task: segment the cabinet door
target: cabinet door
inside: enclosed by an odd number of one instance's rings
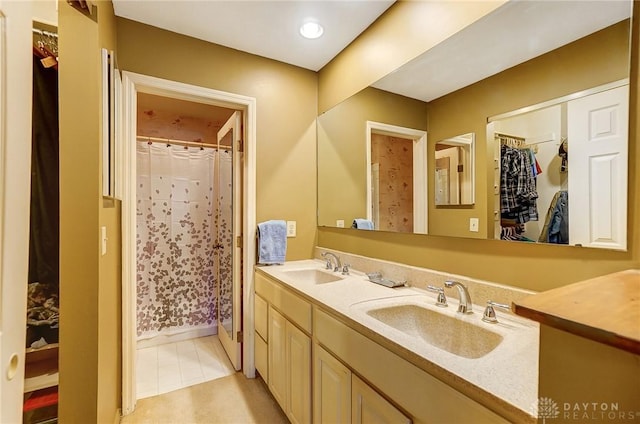
[[[356,376],[352,374],[352,424],[365,424],[378,423],[382,424],[389,423],[405,423],[410,424],[412,421],[400,411],[365,383]]]
[[[287,415],[292,423],[311,423],[311,342],[309,337],[291,323],[286,321],[286,342],[287,364],[287,404],[285,411]]]
[[[351,423],[351,371],[329,353],[317,344],[314,344],[314,423]]]
[[[286,336],[286,320],[283,316],[270,306],[268,313],[268,332],[269,336],[268,351],[268,385],[271,392],[282,408],[285,409],[286,401],[287,369],[286,350],[285,344]]]
[[[254,298],[254,326],[256,331],[262,338],[266,342],[268,342],[268,304],[263,298],[256,294]]]

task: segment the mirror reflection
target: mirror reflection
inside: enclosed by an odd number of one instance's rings
[[[564,244],[619,249],[626,248],[626,190],[621,190],[626,184],[627,167],[628,81],[623,80],[578,93],[537,106],[528,107],[523,114],[517,111],[490,119],[489,128],[493,130],[496,147],[496,161],[500,165],[495,185],[499,189],[500,221],[496,226],[496,236],[504,240]]]
[[[469,133],[438,141],[435,145],[435,206],[458,205],[470,205],[474,203],[474,172],[473,167],[475,133]]]
[[[542,172],[537,183],[550,185],[538,199],[538,220],[526,223],[526,237],[534,242],[540,241],[547,214],[556,193],[568,187],[574,171],[589,168],[583,164],[569,167],[570,171],[563,174],[559,172],[562,160],[558,153],[563,136],[573,148],[582,136],[569,137],[565,123],[557,123],[568,110],[560,105],[560,116],[549,123],[561,125],[560,129],[537,131],[512,131],[506,120],[509,114],[525,114],[534,105],[552,106],[546,103],[628,79],[631,2],[576,1],[572,2],[509,2],[376,83],[344,101],[318,117],[318,226],[350,226],[355,218],[374,219],[370,152],[367,147],[367,122],[371,121],[427,132],[424,209],[419,218],[425,220],[424,232],[432,235],[479,238],[500,238],[501,216],[499,201],[499,150],[494,131],[521,138],[527,142],[554,133],[554,140],[528,147],[537,151]],[[475,134],[470,155],[473,171],[470,166],[471,195],[461,188],[457,194],[452,164],[444,165],[439,153],[446,144],[441,142],[461,134]],[[602,209],[598,240],[584,241],[570,237],[568,243],[604,247],[624,248],[611,233],[620,229],[609,227],[613,221],[625,223],[626,206],[610,220]],[[593,211],[593,200],[577,197],[584,211]],[[585,196],[583,189],[574,185],[568,192],[573,196]],[[626,173],[619,189],[626,192]],[[386,231],[410,231],[405,228],[395,227]],[[617,161],[627,154],[625,144]],[[603,170],[609,165],[596,161]],[[489,132],[487,121],[494,125]],[[464,179],[459,187],[467,187]]]

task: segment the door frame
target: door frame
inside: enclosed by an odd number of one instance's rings
[[[254,348],[253,267],[255,262],[256,228],[256,98],[130,72],[122,71],[123,106],[121,118],[123,134],[116,146],[117,159],[116,176],[122,196],[122,415],[130,414],[135,408],[136,400],[136,259],[135,236],[136,209],[135,205],[136,169],[135,154],[137,93],[140,92],[235,109],[243,111],[244,139],[243,189],[243,213],[242,240],[243,250],[242,287],[243,372],[246,377],[255,378]]]
[[[367,219],[372,221],[372,196],[371,157],[372,133],[404,138],[413,140],[413,204],[414,228],[413,233],[428,234],[428,194],[427,189],[428,185],[427,166],[427,132],[425,131],[371,121],[366,121],[366,173],[367,195],[366,202]]]

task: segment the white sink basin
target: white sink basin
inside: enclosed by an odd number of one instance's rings
[[[384,305],[384,301],[382,305],[373,305],[369,307],[362,303],[359,307],[364,307],[367,315],[411,337],[458,356],[473,359],[483,357],[495,349],[503,340],[503,336],[484,327],[479,316],[475,315],[460,316],[452,315],[411,302],[406,304]],[[469,320],[478,319],[478,326]]]
[[[321,284],[333,282],[343,280],[339,275],[325,271],[314,268],[312,269],[301,269],[286,271],[282,272],[287,275],[287,277],[297,280],[301,280],[305,282],[311,282],[315,284]]]

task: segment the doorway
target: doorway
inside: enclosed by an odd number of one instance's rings
[[[187,320],[194,321],[196,334],[202,335],[217,331],[220,342],[232,364],[232,371],[242,369],[247,377],[254,377],[252,332],[241,330],[254,327],[252,309],[243,306],[252,301],[253,283],[250,264],[255,261],[255,99],[132,73],[123,72],[123,128],[120,175],[122,183],[123,215],[123,415],[132,412],[137,398],[136,381],[136,360],[138,308],[137,287],[138,274],[136,228],[138,221],[140,202],[136,195],[139,186],[136,156],[145,148],[157,150],[166,162],[172,156],[178,156],[177,167],[188,173],[193,171],[192,161],[183,159],[204,157],[206,173],[208,156],[212,156],[212,182],[220,186],[220,192],[227,190],[224,197],[229,200],[226,207],[211,195],[211,220],[204,219],[201,223],[225,220],[210,238],[210,243],[200,240],[188,247],[184,242],[196,235],[196,222],[186,219],[189,212],[184,206],[199,191],[203,191],[205,202],[211,187],[197,185],[204,180],[198,177],[189,181],[183,176],[168,184],[160,182],[159,174],[148,187],[154,192],[162,191],[162,184],[166,184],[165,198],[155,202],[156,210],[173,206],[166,221],[174,223],[179,238],[170,242],[169,249],[197,249],[194,266],[182,264],[169,265],[175,274],[187,274],[191,271],[204,272],[218,272],[226,281],[218,285],[213,296],[213,288],[205,288],[203,275],[196,278],[202,295],[217,298],[214,306],[196,299],[179,285],[163,290],[166,295],[155,308],[175,327],[184,327]],[[139,132],[138,103],[149,99],[149,95],[202,107],[229,111],[229,117],[216,134],[215,144],[219,158],[203,140],[186,135],[186,112],[172,118],[173,131],[182,130],[182,140],[148,132],[146,136]],[[141,116],[158,120],[152,109],[142,107]],[[181,331],[170,329],[165,338],[180,338]],[[201,310],[181,316],[179,310],[195,307]],[[195,202],[194,207],[208,209],[204,203]],[[220,310],[230,311],[232,315],[221,317]],[[206,248],[215,251],[220,254],[206,254]],[[207,261],[213,262],[210,267],[205,266]],[[193,320],[198,315],[205,320]],[[183,144],[175,140],[190,141]],[[172,299],[182,295],[185,299]],[[152,199],[148,208],[154,207]]]
[[[370,121],[367,121],[366,135],[367,179],[367,219],[372,221],[376,230],[395,231],[426,234],[428,226],[427,193],[426,132],[419,130]]]

